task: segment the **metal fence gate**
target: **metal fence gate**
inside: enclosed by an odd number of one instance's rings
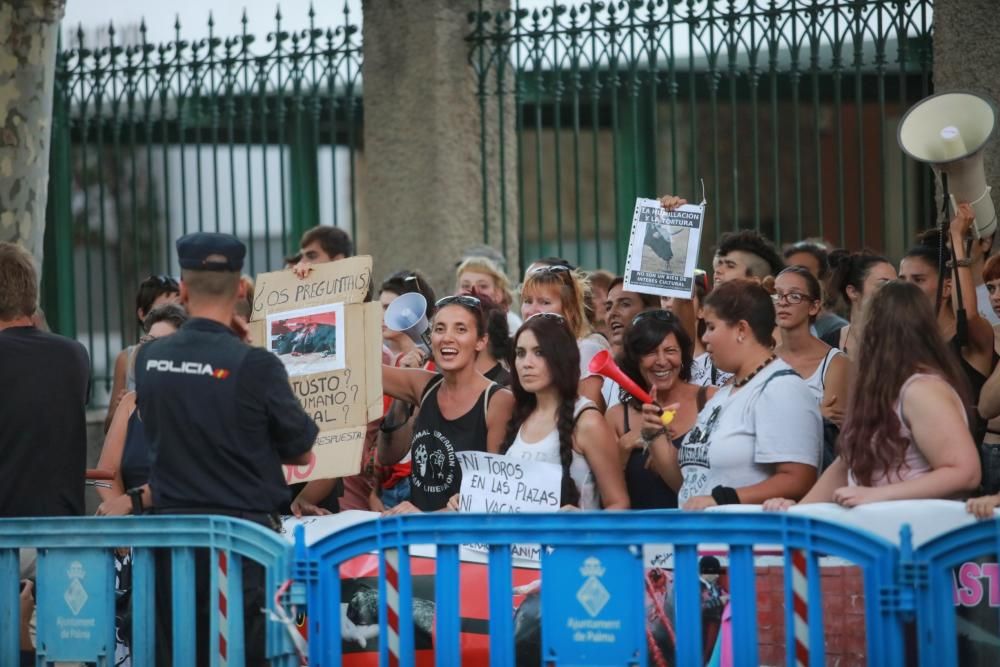
[[[588,266],[621,270],[635,197],[674,193],[700,201],[703,182],[709,205],[702,261],[721,231],[745,227],[758,229],[780,244],[817,235],[843,247],[870,247],[892,254],[900,253],[917,229],[930,224],[930,172],[905,159],[896,146],[895,127],[908,106],[931,92],[931,0],[623,0],[565,3],[556,2],[527,10],[518,1],[510,11],[471,13],[470,60],[476,71],[483,112],[482,179],[516,161],[517,210],[502,209],[503,227],[519,225],[521,260],[554,254]],[[487,118],[499,118],[500,132],[516,131],[516,151],[487,150]],[[504,202],[506,193],[483,190],[485,230],[491,197]],[[486,112],[487,101],[496,97],[498,113]]]
[[[517,0],[508,11],[470,11],[469,62],[474,74],[481,116],[484,230],[488,229],[490,202],[500,201],[501,236],[487,241],[510,252],[516,228],[520,260],[555,253],[588,267],[621,268],[634,198],[671,192],[700,199],[703,180],[709,206],[702,260],[721,232],[740,227],[756,227],[779,243],[815,236],[852,248],[866,246],[897,255],[931,218],[931,172],[903,158],[895,143],[895,124],[909,105],[931,92],[931,0],[622,0],[565,4],[536,0],[529,11]],[[199,229],[235,232],[249,242],[248,274],[278,268],[304,229],[323,221],[358,232],[361,193],[354,176],[362,147],[361,38],[356,18],[345,8],[340,26],[318,26],[310,9],[309,29],[285,30],[280,10],[264,36],[252,34],[250,25],[216,27],[210,20],[206,39],[185,39],[179,23],[168,43],[150,43],[143,24],[122,36],[112,27],[99,47],[78,32],[57,57],[43,301],[53,329],[86,343],[94,366],[95,405],[105,401],[115,353],[137,338],[132,301],[135,285],[149,274],[177,272],[171,244],[178,235]],[[501,140],[495,145],[485,139],[497,129]],[[517,206],[504,206],[513,187]]]
[[[137,338],[133,299],[137,284],[152,273],[178,273],[172,242],[180,235],[196,230],[234,232],[248,243],[247,274],[280,268],[285,254],[297,248],[301,231],[322,222],[357,230],[355,164],[361,141],[360,30],[345,5],[342,25],[319,27],[310,8],[308,30],[284,30],[280,9],[266,35],[254,35],[244,13],[242,26],[222,26],[219,37],[210,17],[207,38],[188,40],[177,22],[173,41],[157,44],[147,42],[145,22],[123,36],[111,25],[103,45],[91,46],[81,29],[57,56],[47,232],[43,299],[52,328],[64,334],[78,337],[89,349],[94,371],[94,404],[104,404],[116,353]]]

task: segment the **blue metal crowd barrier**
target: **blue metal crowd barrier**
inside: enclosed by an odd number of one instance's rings
[[[928,542],[915,551],[911,561],[903,554],[902,569],[907,570],[916,590],[916,609],[920,667],[934,667],[959,664],[955,604],[955,571],[963,564],[986,558],[995,568],[1000,552],[1000,520],[980,522],[946,533]],[[989,605],[995,608],[995,599]],[[995,616],[992,623],[998,623]]]
[[[908,525],[903,528],[899,547],[860,528],[790,513],[698,513],[659,511],[514,515],[436,514],[393,517],[352,525],[307,544],[303,525],[295,529],[295,543],[253,523],[225,517],[168,516],[163,517],[0,519],[0,665],[19,664],[19,549],[37,548],[37,662],[84,661],[110,665],[114,649],[114,549],[130,546],[133,555],[131,664],[155,665],[156,618],[154,549],[171,553],[173,644],[175,665],[195,664],[196,647],[208,642],[211,665],[244,665],[241,572],[245,558],[261,564],[266,572],[267,606],[284,582],[296,579],[296,597],[307,601],[310,665],[333,666],[343,663],[341,567],[356,557],[378,558],[378,645],[380,665],[415,664],[413,589],[410,546],[434,545],[434,657],[436,665],[460,665],[460,546],[487,544],[488,649],[490,665],[515,664],[512,544],[540,544],[540,660],[552,664],[649,664],[642,545],[671,545],[674,576],[671,618],[676,639],[673,666],[704,666],[698,548],[710,545],[727,551],[732,616],[730,645],[734,665],[759,665],[755,546],[778,545],[784,564],[786,664],[824,665],[824,614],[819,558],[833,556],[859,567],[863,583],[867,663],[881,667],[905,665],[904,626],[915,614],[918,632],[915,646],[922,667],[957,665],[955,573],[960,566],[990,568],[1000,583],[1000,522],[980,522],[942,535],[912,550]],[[212,613],[208,639],[195,633],[195,549],[211,550],[211,603],[217,612],[221,588],[232,614]],[[266,653],[272,666],[289,667],[300,662],[285,625],[266,623]],[[809,646],[805,659],[795,651],[799,639]],[[804,599],[808,601],[808,619],[797,616]],[[228,652],[220,651],[220,633],[228,638]]]
[[[257,562],[265,569],[265,597],[268,605],[290,571],[292,545],[275,532],[243,520],[214,516],[162,516],[148,517],[0,519],[0,665],[19,665],[19,549],[38,549],[36,587],[38,664],[67,661],[93,662],[102,665],[114,665],[115,638],[114,599],[115,568],[113,555],[115,548],[132,547],[132,665],[155,665],[156,618],[154,550],[168,550],[171,556],[173,649],[174,665],[195,665],[196,648],[207,640],[195,631],[195,549],[211,549],[210,597],[213,611],[219,609],[220,587],[226,595],[228,614],[210,613],[209,653],[213,667],[220,664],[243,665],[242,566],[245,559]],[[299,662],[288,634],[279,623],[266,623],[265,650],[272,666],[289,667]],[[220,652],[220,633],[228,637],[225,650]]]
[[[379,553],[379,628],[380,664],[414,665],[410,545],[436,545],[434,654],[437,666],[459,665],[459,546],[478,543],[488,545],[489,641],[490,665],[514,665],[511,544],[541,543],[542,662],[560,664],[647,664],[642,549],[643,544],[673,544],[674,555],[676,666],[703,666],[698,557],[699,544],[725,545],[728,550],[732,614],[732,650],[736,665],[759,665],[754,562],[754,545],[781,545],[788,564],[794,551],[804,555],[808,576],[808,608],[823,609],[818,557],[836,555],[861,568],[865,592],[866,638],[869,665],[903,665],[903,626],[896,602],[899,549],[882,538],[831,522],[788,514],[716,514],[660,511],[652,512],[557,513],[542,515],[415,515],[395,517],[353,525],[306,546],[304,528],[296,528],[295,579],[306,583],[310,665],[331,667],[342,663],[340,566],[355,557],[374,551]],[[811,613],[808,618],[810,665],[824,665],[822,613]],[[792,585],[785,585],[788,664],[795,664]],[[390,647],[394,661],[387,660]]]

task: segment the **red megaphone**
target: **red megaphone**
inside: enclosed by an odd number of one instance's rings
[[[625,375],[615,363],[608,350],[601,350],[592,359],[589,364],[589,371],[610,378],[632,396],[645,404],[653,404],[652,400],[648,393],[641,389],[632,379]]]

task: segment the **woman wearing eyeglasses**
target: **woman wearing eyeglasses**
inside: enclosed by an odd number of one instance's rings
[[[820,283],[808,269],[802,266],[792,266],[783,270],[776,278],[772,298],[775,305],[777,323],[781,339],[775,353],[801,376],[820,405],[822,416],[838,425],[843,421],[843,415],[848,400],[849,360],[838,350],[828,345],[811,333],[811,327],[822,308],[822,295]]]
[[[775,310],[769,292],[758,283],[734,279],[716,287],[703,304],[706,324],[705,344],[718,368],[734,374],[732,382],[721,388],[706,404],[682,444],[678,458],[682,481],[678,501],[682,509],[703,509],[712,505],[737,503],[756,504],[773,497],[801,498],[815,482],[822,448],[822,424],[819,407],[802,378],[774,353]]]
[[[430,333],[432,353],[438,374],[424,369],[383,366],[383,391],[394,398],[419,406],[419,412],[414,419],[412,440],[409,447],[387,447],[385,440],[379,443],[378,460],[383,465],[393,465],[409,451],[412,457],[410,498],[390,510],[385,514],[438,511],[446,508],[448,499],[460,491],[461,472],[455,452],[472,450],[499,452],[513,409],[513,395],[475,370],[477,354],[487,345],[486,323],[479,299],[465,295],[445,297],[437,302]]]
[[[563,479],[561,505],[585,509],[628,509],[629,501],[611,430],[591,400],[578,396],[579,352],[564,317],[550,313],[539,313],[527,319],[517,332],[514,343],[512,385],[515,407],[502,451],[508,456],[560,464],[563,469]]]
[[[677,508],[677,492],[682,482],[677,462],[677,449],[708,399],[715,394],[716,388],[696,385],[691,382],[691,369],[693,358],[693,344],[680,319],[668,310],[651,310],[640,313],[633,319],[624,339],[622,352],[617,359],[620,369],[654,398],[655,405],[643,406],[636,398],[625,395],[622,402],[609,409],[606,416],[618,439],[620,453],[624,460],[626,486],[634,509]],[[662,422],[660,405],[676,411],[670,424],[665,427]]]
[[[603,413],[606,407],[602,393],[604,377],[590,372],[589,363],[597,353],[610,347],[606,339],[590,329],[585,310],[585,295],[588,289],[585,278],[568,266],[555,264],[550,266],[542,265],[529,270],[521,290],[521,313],[524,321],[537,313],[553,313],[562,316],[577,341],[580,357],[580,372],[579,395],[589,399]]]

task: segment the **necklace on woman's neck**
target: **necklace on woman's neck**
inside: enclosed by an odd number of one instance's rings
[[[740,388],[745,385],[750,381],[769,364],[776,359],[776,354],[772,352],[768,358],[760,364],[757,368],[741,379],[733,382],[733,388],[736,389]]]

